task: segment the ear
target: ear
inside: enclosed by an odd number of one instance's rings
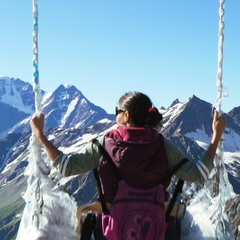
[[[130,118],[130,114],[127,110],[125,113],[124,111],[124,120],[125,122],[129,122]]]

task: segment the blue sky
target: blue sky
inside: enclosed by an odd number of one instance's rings
[[[53,0],[39,0],[39,60],[40,82],[41,88],[48,92],[54,91],[61,84],[73,84],[94,104],[102,107],[109,113],[113,113],[118,100],[123,93],[134,90],[143,92],[149,95],[156,107],[168,107],[177,97],[182,103],[194,94],[202,99],[215,105],[217,94],[216,82],[218,45],[219,0],[186,0],[182,1],[164,0]],[[32,21],[32,1],[7,0],[0,3],[1,12],[0,17],[0,75],[18,78],[32,83]],[[223,99],[222,109],[226,112],[240,105],[240,99],[239,95],[240,83],[240,0],[232,0],[225,3],[225,24],[224,35],[223,84],[229,96]]]

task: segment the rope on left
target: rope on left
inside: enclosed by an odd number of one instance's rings
[[[60,182],[63,178],[51,164],[45,153],[42,151],[42,147],[37,137],[33,133],[30,138],[30,143],[28,147],[29,153],[28,167],[25,173],[28,177],[27,184],[27,188],[23,196],[26,204],[22,216],[16,240],[36,240],[40,239],[45,240],[53,240],[66,239],[77,240],[81,238],[76,231],[78,223],[76,215],[77,211],[77,204],[74,198],[70,196],[67,192],[62,190]],[[38,41],[38,0],[33,0],[33,16],[34,20],[33,25],[33,87],[35,94],[35,114],[40,117],[41,111],[41,94],[39,82]]]
[[[36,188],[32,192],[33,197],[32,198],[32,213],[31,217],[35,227],[38,229],[39,227],[39,216],[42,212],[43,202],[41,191],[41,182],[40,163],[42,154],[41,153],[41,145],[38,139],[32,134],[30,140],[30,144],[29,149],[32,159],[31,163],[32,167],[33,176],[30,176],[28,181],[36,183],[34,184],[30,183]],[[38,0],[33,0],[33,87],[35,94],[35,111],[38,116],[41,112],[41,96],[39,80],[39,76],[38,45],[38,16],[39,18],[38,11]]]
[[[39,70],[38,51],[38,0],[33,0],[33,79],[35,95],[35,105],[36,113],[39,115],[41,112],[41,94],[39,80]]]

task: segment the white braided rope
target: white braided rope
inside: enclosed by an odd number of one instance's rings
[[[40,215],[42,211],[41,209],[43,205],[42,195],[41,191],[41,171],[40,173],[41,167],[41,159],[42,155],[41,150],[41,145],[38,139],[32,134],[30,141],[29,152],[30,150],[30,160],[29,164],[32,171],[32,175],[30,175],[28,181],[28,185],[31,190],[33,198],[31,199],[32,203],[32,213],[31,217],[37,230],[39,227],[39,221]],[[41,97],[39,81],[38,56],[38,0],[33,0],[33,87],[35,94],[35,111],[38,116],[41,112]],[[32,183],[33,180],[35,184]]]
[[[41,95],[39,81],[39,70],[38,51],[38,0],[33,0],[33,16],[34,20],[33,25],[33,80],[35,95],[35,107],[37,115],[39,115],[41,111]]]
[[[224,32],[224,0],[220,0],[219,15],[219,33],[218,52],[218,61],[217,78],[216,82],[217,88],[217,96],[216,107],[219,112],[219,116],[220,115],[222,114],[221,107],[223,96],[223,82],[222,78],[223,66],[223,52]],[[223,140],[218,144],[217,154],[215,158],[215,164],[217,171],[217,175],[221,174],[220,173],[220,169],[222,164],[223,154]],[[218,175],[216,178],[216,184],[215,195],[219,195],[219,188],[220,180]]]
[[[28,180],[28,186],[23,198],[25,199],[26,205],[24,209],[17,237],[17,240],[28,240],[49,239],[53,240],[66,239],[76,240],[81,238],[80,237],[75,230],[78,224],[76,216],[77,208],[75,200],[68,195],[69,194],[56,187],[55,183],[50,175],[52,168],[47,161],[44,161],[44,156],[42,153],[42,148],[38,139],[32,133],[29,146],[29,165],[26,174],[29,175]],[[33,15],[34,19],[33,26],[33,83],[35,94],[35,109],[37,116],[41,114],[41,93],[39,83],[38,56],[38,0],[33,0]],[[56,179],[61,177],[55,174]]]
[[[226,219],[226,214],[224,213],[225,203],[231,196],[231,184],[229,183],[227,173],[223,161],[223,155],[224,151],[223,146],[224,139],[223,141],[223,137],[218,146],[216,156],[214,160],[216,171],[215,179],[213,187],[213,195],[215,199],[215,203],[214,206],[216,211],[212,217],[213,222],[216,227],[215,233],[217,238],[222,240],[229,239],[229,231],[227,231],[226,222],[224,219]],[[225,0],[219,0],[220,4],[219,9],[219,31],[218,54],[218,64],[216,85],[217,87],[217,96],[216,107],[221,117],[222,113],[221,107],[223,98],[223,82],[222,78],[223,66],[223,53],[224,31],[224,6]]]
[[[223,95],[223,82],[222,78],[223,66],[223,51],[224,33],[224,0],[220,0],[219,15],[219,33],[218,52],[218,62],[217,79],[216,83],[217,87],[217,102],[216,107],[220,114],[222,113],[221,111],[221,107]]]

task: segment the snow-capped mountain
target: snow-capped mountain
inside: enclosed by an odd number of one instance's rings
[[[27,184],[26,167],[28,166],[29,154],[28,147],[31,134],[29,123],[30,118],[34,111],[34,93],[31,85],[18,79],[2,78],[0,80],[0,111],[5,112],[4,116],[0,116],[1,123],[0,130],[0,234],[0,239],[7,240],[14,239],[18,230],[22,212],[25,204],[21,194],[26,190]],[[52,93],[47,93],[43,91],[42,108],[45,114],[46,122],[45,127],[48,138],[58,147],[63,151],[67,153],[76,151],[87,141],[92,138],[107,131],[115,125],[115,116],[108,114],[100,107],[96,106],[88,101],[86,97],[77,89],[73,86],[61,85]],[[159,110],[163,113],[164,123],[162,133],[180,148],[184,154],[196,162],[203,154],[210,141],[212,132],[212,123],[213,109],[211,104],[204,101],[195,96],[191,96],[187,101],[181,103],[176,99],[170,107]],[[237,107],[228,113],[225,113],[228,123],[224,136],[224,161],[229,177],[231,183],[236,194],[240,193],[240,107]],[[78,203],[83,203],[96,197],[96,192],[95,185],[91,173],[75,177],[68,181],[64,185],[65,190],[74,197]],[[231,221],[235,236],[240,235],[240,229],[237,228],[240,224],[240,211],[237,204],[239,201],[239,194],[235,198],[228,202],[226,208]]]
[[[0,77],[0,113],[1,111],[0,120],[1,123],[0,128],[0,135],[3,135],[8,132],[8,130],[15,126],[18,123],[27,117],[31,115],[34,111],[34,94],[32,85],[29,84],[18,79],[14,79],[6,77]]]
[[[80,128],[85,128],[92,125],[98,121],[105,118],[113,121],[116,117],[112,114],[107,114],[105,110],[100,107],[95,105],[87,100],[85,96],[77,89],[71,85],[61,85],[52,93],[41,92],[42,96],[42,111],[46,114],[45,119],[46,128],[56,128],[54,127],[69,128],[73,127]],[[11,131],[17,132],[21,132],[29,130],[29,126],[28,121],[34,112],[34,101],[35,96],[32,85],[17,79],[1,77],[0,80],[0,110],[3,113],[0,117],[1,122],[0,129],[0,136],[3,136]]]
[[[71,128],[73,127],[82,129],[90,126],[102,119],[107,118],[112,120],[116,119],[114,115],[107,114],[105,110],[89,102],[79,90],[75,87],[71,85],[60,85],[53,93],[45,95],[42,102],[43,106],[43,112],[46,113],[46,127],[49,128],[57,126],[63,128]]]
[[[179,147],[185,155],[193,159],[199,159],[209,144],[211,139],[212,129],[213,109],[212,105],[194,96],[192,96],[189,100],[184,103],[177,103],[168,109],[166,110],[161,110],[163,115],[164,123],[163,134],[167,137]],[[224,149],[226,157],[225,161],[228,161],[227,167],[229,171],[232,171],[232,175],[230,175],[230,180],[234,186],[234,190],[238,193],[240,193],[240,186],[239,182],[240,170],[240,165],[238,162],[240,155],[240,124],[235,120],[240,112],[240,108],[234,108],[234,115],[233,111],[229,112],[233,115],[225,114],[227,121],[227,127],[224,136]],[[236,154],[236,161],[232,161]],[[188,146],[191,146],[190,150]]]

